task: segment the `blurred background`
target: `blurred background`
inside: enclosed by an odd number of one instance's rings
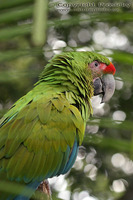
[[[51,0],[0,0],[0,118],[5,113],[16,100],[33,88],[33,84],[38,80],[38,76],[53,55],[57,54],[63,51],[95,51],[105,55],[110,58],[117,70],[115,75],[116,85],[116,90],[112,99],[107,104],[100,104],[100,97],[93,97],[92,102],[94,114],[88,121],[83,146],[80,147],[77,159],[72,169],[67,175],[53,178],[49,180],[51,185],[53,195],[53,199],[76,200],[133,200],[133,4],[132,0],[113,0],[93,1],[87,0],[81,1],[75,0],[71,1],[67,0],[63,1]]]

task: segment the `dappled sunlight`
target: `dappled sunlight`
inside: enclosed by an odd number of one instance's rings
[[[66,42],[65,42],[61,40],[56,40],[58,41],[55,41],[53,45],[53,49],[55,54],[58,54],[62,52],[62,50],[57,50],[65,47],[66,47]]]
[[[121,90],[123,88],[124,84],[123,80],[121,79],[123,78],[117,77],[116,76],[115,83],[115,89],[117,90]]]
[[[83,192],[78,193],[80,192],[76,192],[73,194],[73,198],[71,199],[76,200],[98,200],[98,199],[89,195],[88,191],[81,191]]]
[[[123,167],[126,163],[126,159],[125,158],[122,154],[118,153],[117,153],[112,156],[111,161],[114,167],[119,168],[123,168]]]
[[[110,29],[108,28],[110,27],[107,28],[108,30],[105,29],[105,33],[103,30],[98,30],[94,32],[93,37],[94,42],[99,44],[107,48],[111,48],[113,49],[117,48],[122,49],[129,46],[129,44],[128,40],[126,36],[120,33],[119,29],[117,27],[113,27]]]
[[[96,166],[92,164],[89,164],[84,167],[84,172],[88,178],[90,178],[92,180],[96,180],[97,170],[98,170]]]
[[[24,1],[14,0],[12,1],[3,1],[0,5],[0,21],[1,19],[0,43],[0,118],[13,105],[15,101],[32,89],[34,84],[38,79],[39,74],[54,55],[67,51],[90,51],[97,52],[106,56],[113,63],[116,68],[115,81],[115,93],[109,102],[101,103],[102,97],[97,95],[91,99],[93,111],[93,115],[88,119],[83,143],[79,148],[78,156],[72,168],[67,174],[48,179],[52,189],[53,199],[72,200],[109,200],[120,199],[124,192],[128,193],[128,187],[133,188],[132,182],[133,178],[133,76],[133,29],[132,4],[128,7],[123,5],[127,3],[126,0],[122,2],[118,0],[123,6],[113,6],[119,9],[117,12],[112,12],[113,7],[105,6],[111,10],[96,11],[96,8],[106,8],[99,5],[97,0],[91,5],[86,4],[86,1],[81,3],[81,1],[73,2],[66,0],[61,1],[57,0],[50,0],[46,13],[47,17],[40,17],[40,23],[36,24],[36,19],[40,13],[35,9],[34,1]],[[81,112],[81,108],[77,103],[76,106]],[[42,38],[40,43],[36,43],[38,39]],[[80,134],[78,128],[76,134]],[[108,1],[113,4],[111,0]],[[43,3],[48,1],[42,1]],[[78,2],[80,5],[78,8]],[[125,200],[131,200],[126,198]]]
[[[133,174],[133,161],[131,160],[127,157],[122,155],[123,154],[117,153],[113,155],[111,159],[111,161],[114,167],[121,169],[124,173],[129,174]]]
[[[84,43],[89,41],[91,39],[91,35],[89,31],[86,29],[81,29],[78,34],[78,39],[82,42]]]
[[[104,103],[101,103],[102,99],[100,95],[92,97],[92,99],[90,100],[92,100],[93,114],[95,116],[99,116],[99,117],[104,115]]]
[[[73,166],[73,168],[75,168],[77,170],[81,170],[83,167],[83,161],[77,157],[77,159]]]
[[[50,184],[53,186],[56,191],[65,191],[68,185],[67,181],[65,180],[65,176],[64,175],[60,175],[60,177],[56,177],[48,179]]]
[[[100,127],[96,125],[92,126],[94,125],[87,125],[86,128],[86,132],[89,133],[94,134],[98,132],[99,128]]]
[[[124,181],[122,180],[114,180],[112,186],[112,190],[115,192],[120,193],[125,191],[126,189],[125,184],[124,186]]]
[[[98,30],[94,32],[93,36],[93,40],[97,43],[102,45],[106,40],[106,36],[104,31],[100,30]]]
[[[112,118],[114,119],[112,120],[118,121],[115,123],[120,123],[126,119],[126,113],[120,110],[118,110],[114,112]]]
[[[70,200],[70,198],[71,194],[69,190],[67,190],[59,192],[58,197],[62,199],[63,200]]]
[[[68,42],[68,45],[71,47],[77,47],[77,43],[74,39],[70,39]]]

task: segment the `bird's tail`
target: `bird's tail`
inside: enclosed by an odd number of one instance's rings
[[[0,200],[29,200],[30,198],[33,194],[40,184],[41,183],[37,181],[31,182],[28,184],[26,184],[23,182],[9,181],[10,180],[6,178],[6,173],[4,172],[0,172]]]

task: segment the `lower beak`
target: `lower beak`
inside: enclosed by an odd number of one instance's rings
[[[109,99],[113,96],[115,89],[115,80],[113,75],[111,74],[107,74],[105,75],[101,78],[99,78],[95,79],[94,84],[94,96],[101,94],[103,95],[102,98],[101,104],[102,103],[109,101]]]

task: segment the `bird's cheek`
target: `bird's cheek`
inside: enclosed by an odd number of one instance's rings
[[[92,71],[93,80],[97,78],[100,78],[102,75],[102,71],[98,68],[94,69]]]
[[[102,82],[101,78],[95,78],[93,83],[94,87],[94,96],[98,95],[103,93],[102,86]]]

